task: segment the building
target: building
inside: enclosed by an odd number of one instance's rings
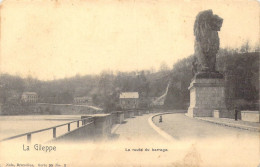
[[[85,96],[83,97],[74,97],[74,104],[92,104],[92,98],[90,97]]]
[[[22,102],[29,103],[36,103],[38,101],[38,97],[37,93],[33,92],[23,92],[21,99]]]
[[[120,105],[122,109],[134,109],[138,108],[139,100],[139,93],[137,92],[123,92],[122,93],[121,92],[119,97],[120,101]]]

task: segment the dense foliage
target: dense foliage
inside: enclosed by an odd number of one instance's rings
[[[233,109],[236,107],[242,109],[259,109],[258,102],[259,104],[259,52],[242,52],[237,50],[221,49],[217,57],[217,70],[221,72],[225,77],[225,82],[226,104],[228,109]],[[183,59],[174,65],[172,76],[172,82],[168,93],[166,98],[165,105],[170,108],[180,108],[187,109],[189,105],[189,92],[188,88],[192,78],[191,71],[191,64],[193,60],[193,56]]]
[[[151,71],[129,72],[119,72],[116,74],[110,71],[104,71],[99,75],[93,76],[89,75],[85,76],[77,76],[70,78],[63,79],[51,81],[42,81],[28,77],[24,79],[18,76],[13,76],[6,74],[1,75],[0,80],[1,85],[0,96],[1,104],[20,103],[21,96],[23,92],[28,91],[36,92],[39,97],[39,102],[46,103],[53,103],[64,104],[73,103],[73,98],[76,97],[88,96],[92,98],[93,102],[93,105],[98,106],[105,108],[108,112],[112,110],[119,109],[118,105],[120,92],[129,91],[136,91],[140,94],[143,99],[147,99],[147,97],[155,97],[160,96],[165,89],[167,85],[167,79],[169,78],[170,70],[164,70],[154,73],[149,72]],[[144,105],[147,105],[148,101],[144,101]]]

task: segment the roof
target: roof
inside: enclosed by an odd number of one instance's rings
[[[137,92],[122,92],[121,94],[120,92],[120,97],[118,98],[139,98],[139,93]]]
[[[35,92],[23,92],[23,94],[32,95],[37,95],[37,93]]]
[[[74,97],[74,99],[93,99],[90,97],[84,96],[82,97]]]

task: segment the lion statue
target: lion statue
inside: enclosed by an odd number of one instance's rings
[[[197,57],[199,68],[200,66],[200,71],[205,72],[216,72],[215,66],[216,64],[216,55],[219,49],[219,40],[218,31],[220,31],[223,21],[223,19],[216,15],[213,15],[213,11],[211,10],[207,10],[200,12],[196,17],[196,19],[194,25],[195,45],[194,47],[195,51],[195,56]]]

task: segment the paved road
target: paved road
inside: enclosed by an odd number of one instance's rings
[[[259,138],[259,133],[255,132],[252,132],[235,128],[218,125],[191,118],[183,114],[178,113],[180,114],[175,113],[177,114],[169,114],[163,115],[163,122],[159,124],[159,116],[155,117],[153,120],[154,123],[164,131],[171,135],[172,136],[176,139],[180,140],[185,139],[195,139],[216,138],[222,138],[226,137],[231,138],[255,138],[255,139]]]
[[[115,131],[115,135],[121,140],[126,140],[130,141],[134,139],[135,140],[149,140],[164,141],[166,140],[162,137],[149,125],[148,120],[148,118],[155,114],[144,114],[146,115],[139,116],[135,116],[135,118],[129,118],[125,120],[125,123],[121,124],[117,130]]]

